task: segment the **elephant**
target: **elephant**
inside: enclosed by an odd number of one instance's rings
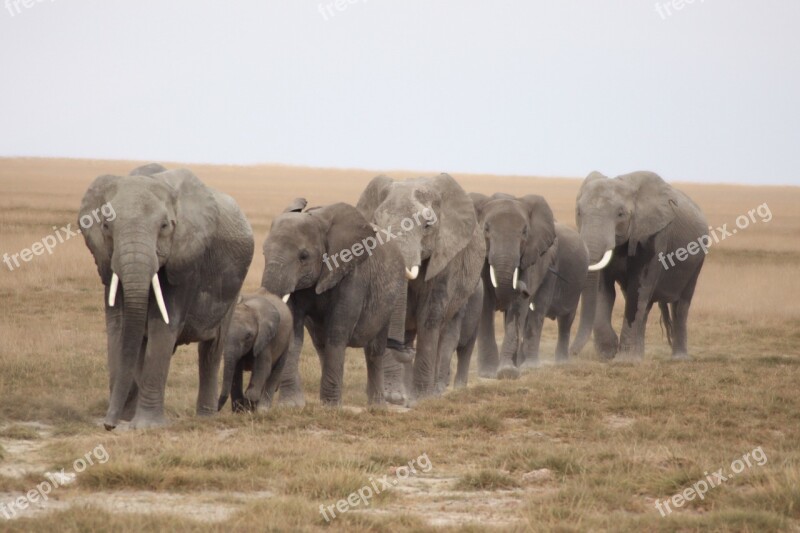
[[[286,304],[278,297],[260,289],[257,293],[241,296],[235,308],[223,349],[224,368],[223,373],[223,384],[217,408],[221,410],[230,395],[234,412],[252,410],[254,406],[260,411],[268,410],[277,389],[292,343],[294,332],[291,313]],[[247,390],[243,391],[243,371],[251,371],[251,378]]]
[[[405,271],[405,297],[398,300],[392,322],[405,329],[407,339],[413,331],[417,339],[410,390],[404,390],[401,366],[396,356],[385,360],[386,396],[393,404],[406,402],[412,405],[419,399],[436,394],[446,387],[446,377],[439,372],[441,354],[453,354],[459,339],[453,332],[457,329],[457,316],[477,287],[485,252],[485,246],[470,197],[449,174],[403,181],[396,181],[386,176],[379,176],[371,180],[356,205],[366,219],[375,224],[386,237],[396,242],[401,254],[401,266]]]
[[[659,304],[673,359],[688,359],[687,324],[689,308],[705,257],[704,253],[691,252],[691,243],[708,242],[708,224],[701,210],[687,195],[671,186],[655,173],[639,171],[611,179],[598,172],[591,172],[582,184],[576,200],[576,222],[582,238],[588,247],[591,263],[587,284],[595,288],[584,302],[579,330],[570,352],[577,353],[584,346],[593,330],[595,347],[599,354],[608,359],[615,357],[638,360],[644,357],[646,321],[653,303]],[[619,283],[625,298],[624,319],[619,339],[611,324],[611,317],[616,294],[615,283]],[[683,260],[671,266],[663,258],[686,246],[690,251]]]
[[[344,202],[303,211],[308,202],[300,197],[273,221],[270,232],[263,245],[265,260],[262,287],[288,302],[294,322],[294,343],[285,367],[280,386],[280,403],[301,406],[305,404],[298,365],[306,327],[320,359],[322,368],[320,399],[323,405],[336,406],[341,405],[345,347],[364,348],[368,374],[367,396],[370,404],[383,405],[383,358],[386,347],[392,313],[404,289],[403,261],[394,242],[384,242],[377,237],[373,228],[355,207]]]
[[[164,395],[171,356],[178,345],[198,342],[199,386],[196,409],[198,415],[210,415],[217,412],[217,381],[222,348],[237,297],[253,256],[254,245],[251,226],[233,199],[204,185],[193,173],[185,169],[167,170],[161,165],[151,164],[136,169],[128,176],[103,175],[95,179],[84,195],[80,209],[79,220],[106,204],[113,206],[115,217],[92,225],[83,231],[85,242],[92,254],[105,290],[105,311],[110,389],[110,400],[104,423],[106,430],[114,429],[120,420],[130,420],[133,429],[165,425]]]
[[[565,361],[568,354],[569,337],[581,292],[584,287],[588,263],[588,253],[576,231],[555,222],[552,210],[544,198],[538,195],[527,195],[520,198],[499,192],[490,197],[476,193],[471,193],[477,215],[485,235],[487,252],[483,270],[483,279],[485,290],[479,336],[479,375],[510,380],[519,377],[519,368],[532,367],[538,364],[539,343],[544,317],[558,319],[559,339],[556,351],[556,361]],[[500,355],[495,341],[494,318],[495,311],[502,311],[504,315],[505,333]]]

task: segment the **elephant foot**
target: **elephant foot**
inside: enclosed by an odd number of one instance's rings
[[[512,365],[504,365],[499,368],[496,375],[497,379],[505,380],[506,379],[518,379],[520,376],[520,370],[516,367]]]
[[[468,384],[466,379],[462,380],[461,380],[457,378],[455,381],[454,386],[455,389],[462,389],[466,388]]]
[[[149,429],[165,427],[167,425],[167,421],[163,414],[146,414],[138,413],[133,419],[130,424],[130,429]]]
[[[615,358],[615,362],[634,363],[638,363],[643,361],[643,352],[636,350],[620,349]]]
[[[555,357],[555,363],[558,365],[563,365],[568,363],[570,358],[566,355],[558,355],[558,353]]]
[[[448,386],[446,382],[438,382],[435,384],[434,391],[434,396],[442,396],[445,392]]]
[[[618,346],[616,342],[596,342],[595,345],[596,352],[599,354],[602,359],[608,360],[613,359],[616,355],[618,351]]]
[[[384,389],[383,394],[386,402],[396,405],[405,405],[407,397],[403,380],[404,376],[404,368],[399,364],[384,367]]]
[[[541,366],[538,357],[534,358],[526,358],[520,366],[520,371],[527,371],[537,369]]]
[[[684,352],[678,352],[672,354],[672,360],[679,361],[690,361],[693,359],[692,358],[688,353]]]
[[[297,407],[301,408],[305,406],[305,401],[303,391],[296,387],[285,388],[281,387],[278,400],[279,405],[289,407]]]

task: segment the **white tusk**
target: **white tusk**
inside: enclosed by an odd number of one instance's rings
[[[535,311],[535,306],[533,302],[532,301],[529,305],[529,307],[531,311]]]
[[[419,266],[413,266],[410,270],[407,268],[405,268],[405,274],[407,279],[410,280],[414,280],[418,277],[419,271]]]
[[[282,301],[285,303],[287,303],[291,295],[291,293],[288,293],[282,297]]]
[[[514,290],[518,289],[517,288],[518,277],[519,273],[519,269],[517,268],[516,267],[513,276],[513,280],[512,285]]]
[[[498,286],[494,269],[492,265],[490,265],[490,274],[491,282],[494,288],[497,288]]]
[[[597,271],[601,270],[607,266],[611,259],[613,254],[613,249],[608,249],[604,254],[600,261],[597,263],[588,267],[588,271]]]
[[[169,325],[169,318],[165,304],[157,272],[152,279],[152,284],[158,306],[162,317],[165,323]]]
[[[115,305],[116,294],[118,291],[119,282],[119,278],[116,273],[112,272],[112,276],[109,289],[108,302],[109,307],[114,307]]]

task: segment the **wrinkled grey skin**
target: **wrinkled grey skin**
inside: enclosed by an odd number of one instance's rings
[[[367,397],[371,404],[383,404],[383,362],[391,314],[404,289],[402,259],[396,246],[391,242],[378,246],[369,254],[362,250],[359,256],[352,255],[348,263],[339,258],[337,267],[331,257],[345,250],[355,250],[354,245],[375,236],[374,230],[354,206],[342,203],[301,212],[307,202],[303,199],[297,199],[285,212],[275,219],[263,248],[266,263],[261,286],[279,296],[291,295],[288,302],[294,320],[294,343],[281,379],[279,400],[283,404],[301,406],[305,404],[298,365],[304,338],[303,329],[304,324],[318,353],[322,367],[320,398],[324,405],[337,406],[341,404],[345,349],[349,347],[364,347],[368,373]]]
[[[95,224],[83,232],[86,244],[92,253],[105,289],[105,303],[111,399],[103,425],[112,430],[120,420],[130,420],[134,429],[164,425],[164,395],[170,360],[177,345],[198,342],[200,383],[197,401],[197,414],[210,415],[217,411],[217,380],[222,347],[236,300],[252,258],[254,245],[250,225],[233,199],[206,186],[187,169],[168,171],[159,165],[152,164],[136,169],[127,177],[105,175],[97,177],[84,195],[79,216],[85,215],[109,202],[116,213],[115,220]],[[150,281],[157,272],[170,323],[165,323],[155,301]],[[113,272],[120,278],[115,305],[109,306],[109,288]]]
[[[454,384],[455,388],[463,388],[467,386],[471,357],[477,340],[483,305],[484,292],[483,281],[479,279],[478,286],[443,334],[440,346],[440,362],[439,375],[442,379],[437,379],[437,392],[442,392],[449,383],[452,355],[454,348],[457,355],[457,367]]]
[[[544,281],[531,300],[533,311],[529,305],[521,349],[515,364],[521,368],[536,368],[539,363],[539,347],[544,317],[558,321],[558,337],[555,354],[555,362],[562,363],[568,360],[571,327],[575,318],[579,301],[586,286],[589,262],[588,250],[576,231],[560,223],[556,223],[557,253]]]
[[[440,346],[449,356],[456,347],[451,339],[449,348],[447,332],[454,330],[458,314],[477,287],[485,251],[484,239],[478,225],[470,198],[451,176],[442,174],[432,178],[421,178],[405,181],[395,181],[385,176],[374,177],[362,194],[357,205],[364,216],[378,227],[397,235],[394,239],[401,253],[401,267],[410,270],[418,266],[418,277],[407,281],[406,302],[400,301],[398,308],[406,307],[406,337],[416,335],[416,346],[410,390],[402,390],[402,366],[393,356],[385,360],[387,398],[394,403],[406,401],[413,404],[417,399],[432,395],[446,388],[448,377],[438,371],[441,365]],[[425,210],[436,215],[401,230],[402,219],[409,219]]]
[[[658,302],[667,331],[674,358],[688,358],[687,335],[687,317],[697,280],[705,258],[703,251],[665,270],[659,260],[659,253],[669,254],[708,234],[708,224],[700,209],[688,196],[672,187],[656,174],[649,172],[637,172],[610,179],[594,171],[584,181],[577,197],[576,208],[576,222],[582,238],[588,247],[591,265],[596,265],[607,250],[614,250],[609,264],[599,272],[590,272],[588,284],[600,287],[593,295],[597,300],[596,305],[589,299],[583,303],[588,311],[584,321],[583,311],[579,331],[571,351],[577,353],[589,338],[589,326],[593,324],[595,348],[603,357],[611,358],[616,355],[626,358],[641,359],[644,354],[645,328],[648,314],[653,304]],[[615,297],[615,283],[619,284],[625,296],[624,321],[619,339],[611,324],[611,318]]]
[[[531,365],[538,357],[538,339],[541,329],[539,318],[545,316],[553,300],[556,276],[553,271],[558,271],[559,247],[552,210],[542,196],[530,194],[520,198],[498,192],[490,197],[472,192],[471,197],[486,240],[486,258],[483,268],[484,300],[479,337],[479,374],[484,377],[515,378],[519,376],[518,366],[527,356],[521,352],[524,343],[531,356]],[[499,358],[494,329],[494,311],[502,311],[504,316],[505,334]],[[526,327],[532,298],[538,305],[531,327]],[[564,256],[565,265],[572,259],[565,249]],[[516,270],[518,280],[515,288],[513,280]],[[493,270],[495,279],[489,274]]]
[[[291,346],[294,333],[291,312],[281,299],[262,288],[256,293],[241,297],[235,307],[233,316],[224,346],[223,354],[224,364],[222,389],[218,404],[220,411],[230,395],[234,412],[249,410],[265,411],[269,409],[278,386]],[[253,372],[247,390],[243,390],[243,371]]]

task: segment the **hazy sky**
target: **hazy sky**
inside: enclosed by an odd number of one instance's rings
[[[318,166],[570,176],[583,176],[595,169],[613,175],[639,169],[655,170],[668,180],[800,184],[800,0],[695,0],[678,11],[666,0],[249,0],[38,0],[5,0],[0,17],[0,155],[52,156],[244,163],[269,162]]]

